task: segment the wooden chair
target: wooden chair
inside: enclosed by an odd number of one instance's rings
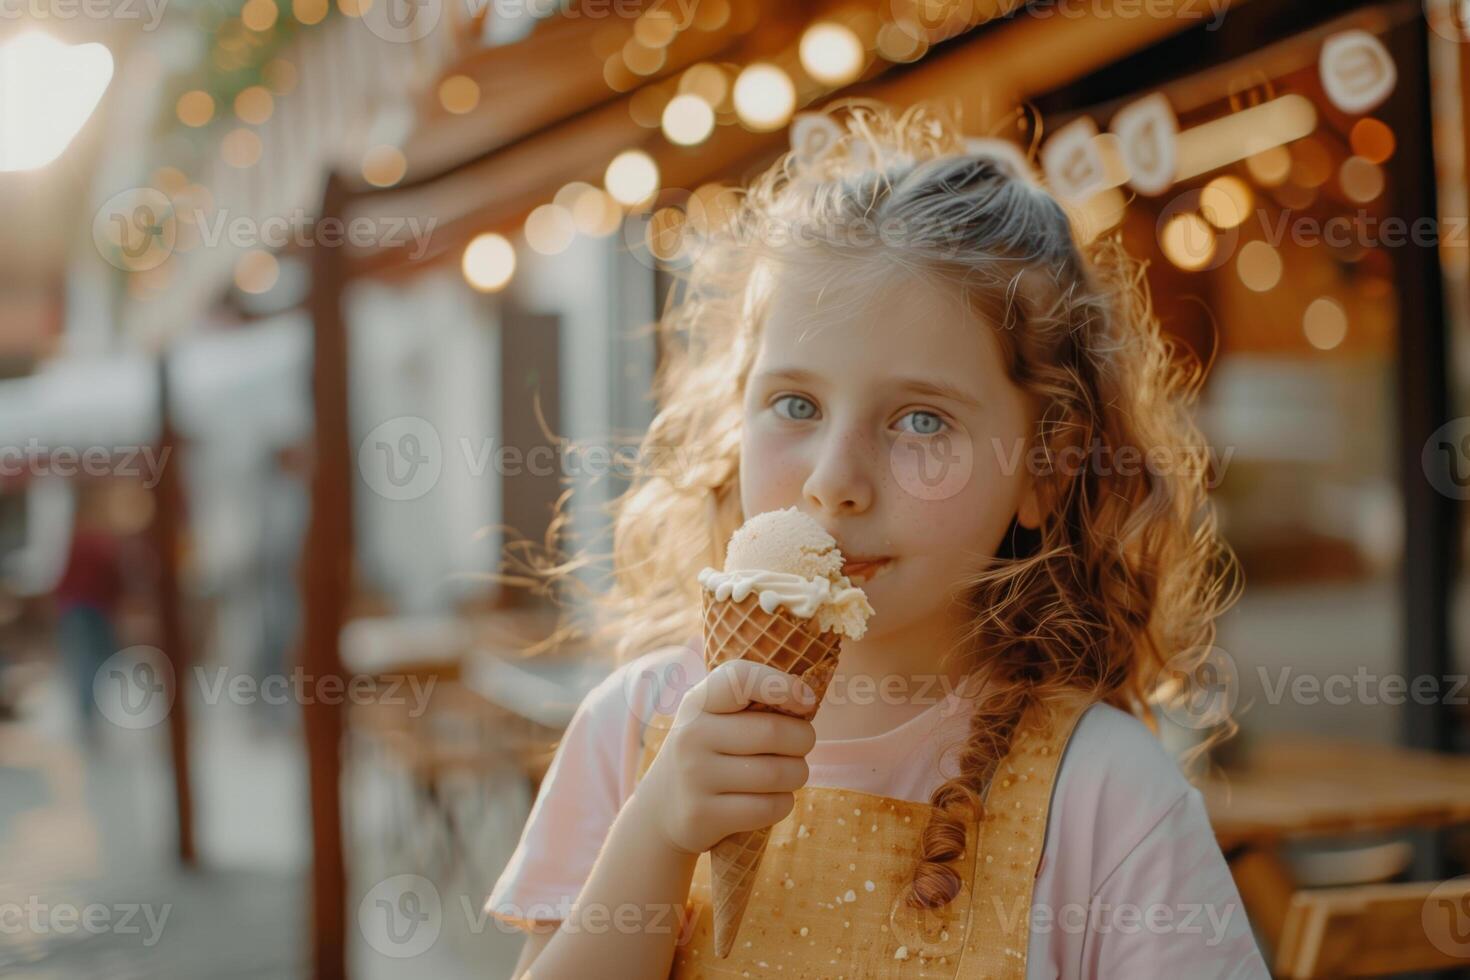
[[[1446,881],[1363,885],[1337,888],[1296,891],[1287,910],[1275,962],[1275,975],[1292,980],[1311,978],[1377,976],[1470,966],[1470,878]]]

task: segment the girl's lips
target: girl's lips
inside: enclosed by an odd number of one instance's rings
[[[856,581],[865,581],[875,577],[878,573],[891,565],[891,559],[885,557],[873,559],[866,559],[846,562],[842,568],[842,574]]]

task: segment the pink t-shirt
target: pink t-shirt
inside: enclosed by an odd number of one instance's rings
[[[1269,977],[1226,863],[1215,840],[1200,794],[1185,778],[1156,737],[1136,718],[1106,704],[1095,704],[1081,716],[1063,758],[1054,789],[1040,871],[1035,884],[1027,980],[1061,977],[1178,976],[1197,978]],[[519,844],[488,899],[486,910],[507,922],[563,919],[586,881],[615,816],[634,789],[642,728],[656,712],[672,713],[682,694],[706,673],[699,650],[670,645],[617,668],[585,697],[569,725],[529,815]],[[808,755],[809,783],[925,803],[938,783],[957,773],[957,753],[969,726],[965,688],[936,695],[934,705],[885,733],[865,738],[818,740]]]

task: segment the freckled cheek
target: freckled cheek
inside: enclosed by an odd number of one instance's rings
[[[742,441],[741,480],[747,507],[751,513],[788,506],[799,498],[805,478],[804,464],[796,447],[789,441],[762,430],[758,424],[746,428]]]

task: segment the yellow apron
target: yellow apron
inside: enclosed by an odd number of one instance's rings
[[[1077,698],[1047,708],[1035,707],[1025,716],[987,791],[985,818],[967,827],[967,844],[957,866],[963,883],[961,892],[943,909],[918,912],[901,902],[902,889],[911,879],[931,805],[843,789],[807,786],[795,792],[795,807],[773,830],[732,953],[724,960],[714,957],[709,852],[699,857],[686,906],[687,925],[676,949],[670,978],[812,978],[862,980],[941,978],[948,980],[1020,980],[1025,977],[1032,889],[1040,866],[1052,789],[1064,747],[1089,701]],[[668,733],[673,716],[659,713],[644,731],[637,775],[641,779]]]

